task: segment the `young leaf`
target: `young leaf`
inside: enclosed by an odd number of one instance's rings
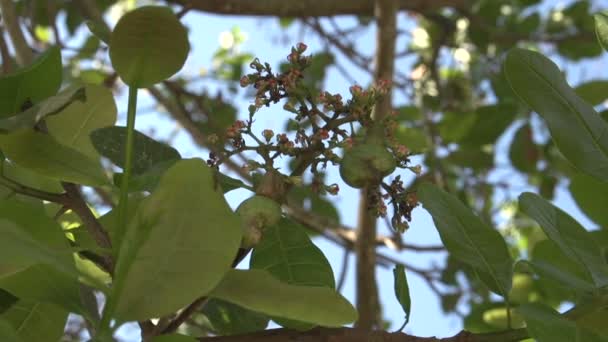
[[[303,227],[289,219],[281,219],[278,224],[266,228],[262,240],[253,250],[250,261],[250,269],[256,269],[265,270],[281,281],[291,285],[316,286],[335,288],[335,282],[333,272],[329,263],[320,249],[312,243]],[[272,319],[283,327],[305,330],[313,327],[310,323],[296,322],[279,318]]]
[[[269,320],[268,316],[249,310],[245,309],[237,305],[218,299],[210,299],[205,305],[202,312],[210,322],[213,328],[214,332],[220,335],[231,335],[244,334],[263,330],[267,327]]]
[[[594,15],[595,23],[595,28],[597,36],[601,46],[608,52],[608,11],[604,11]]]
[[[402,265],[395,265],[395,268],[393,269],[394,281],[394,287],[395,295],[405,313],[406,317],[405,323],[403,324],[404,328],[410,320],[411,305],[411,301],[407,279],[405,269]]]
[[[2,319],[12,325],[20,338],[25,341],[59,341],[63,335],[65,325],[67,320],[68,312],[53,304],[20,300],[6,312],[1,315]]]
[[[608,265],[603,257],[600,248],[590,236],[588,232],[570,216],[561,210],[539,196],[532,193],[525,193],[519,196],[519,203],[520,209],[536,221],[550,239],[558,245],[560,249],[574,261],[578,263],[592,278],[598,287],[608,285]]]
[[[109,307],[115,306],[114,316],[122,320],[143,320],[171,313],[212,290],[230,268],[241,241],[241,222],[228,205],[221,192],[216,188],[212,171],[201,158],[177,161],[164,175],[154,193],[140,204],[121,245],[115,273],[115,286]]]
[[[87,85],[85,89],[86,93],[86,101],[73,103],[56,115],[50,116],[46,121],[47,128],[49,132],[59,143],[72,148],[96,160],[99,156],[92,144],[90,134],[94,130],[100,128],[114,125],[116,120],[117,110],[112,93],[106,87],[94,85]]]
[[[186,30],[169,7],[145,6],[136,9],[126,14],[120,19],[111,35],[110,48],[110,58],[113,66],[125,83],[133,87],[144,88],[164,80],[170,77],[181,69],[186,60],[190,49]]]
[[[492,290],[503,296],[507,295],[510,291],[512,278],[512,260],[505,242],[500,233],[488,226],[468,208],[452,195],[431,184],[425,183],[419,187],[418,195],[425,208],[429,211],[438,230],[444,244],[450,254],[473,267],[481,275],[488,275],[481,280]]]
[[[58,47],[52,47],[43,54],[31,65],[17,72],[0,78],[0,118],[5,118],[16,114],[25,110],[29,106],[34,105],[47,98],[56,94],[60,87],[62,80],[62,66],[60,50]]]
[[[357,319],[357,311],[350,303],[334,290],[324,287],[316,287],[289,285],[281,282],[264,270],[230,270],[218,285],[208,296],[218,298],[236,304],[245,308],[269,315],[330,327],[336,327],[353,322]]]
[[[18,165],[52,178],[63,181],[92,186],[102,186],[108,183],[100,163],[69,147],[60,144],[50,135],[27,129],[18,131],[7,135],[0,135],[0,147],[6,156]]]
[[[134,144],[133,174],[137,175],[141,175],[159,163],[168,161],[181,159],[179,152],[175,149],[165,144],[159,142],[151,138],[140,132],[135,131]],[[91,140],[96,150],[103,156],[109,159],[116,165],[120,167],[124,167],[124,145],[126,140],[127,132],[126,127],[112,126],[94,130],[91,134]]]
[[[566,82],[558,67],[548,59],[539,53],[521,49],[512,49],[507,56],[504,66],[508,82],[519,98],[545,119],[555,143],[562,153],[577,169],[603,181],[608,181],[608,123],[601,118],[594,108],[579,97]]]
[[[23,128],[32,128],[43,119],[58,113],[68,106],[73,102],[86,100],[86,93],[84,87],[68,87],[57,94],[46,99],[23,112],[13,116],[0,120],[0,131],[11,132]]]

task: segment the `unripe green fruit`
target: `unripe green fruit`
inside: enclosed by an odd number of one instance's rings
[[[345,182],[352,187],[357,188],[361,188],[390,174],[396,169],[396,161],[392,154],[382,146],[374,144],[366,144],[357,146],[346,152],[340,165],[340,175]]]
[[[241,203],[236,210],[236,213],[241,217],[243,224],[243,239],[241,247],[244,248],[249,248],[255,245],[260,241],[264,227],[275,225],[281,218],[282,213],[280,205],[275,201],[265,196],[255,195]]]

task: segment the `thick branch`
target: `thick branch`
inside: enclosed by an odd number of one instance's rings
[[[282,0],[260,0],[256,1],[246,0],[166,0],[167,3],[173,3],[188,6],[192,9],[216,14],[231,15],[243,15],[293,17],[313,17],[343,15],[355,15],[370,16],[374,15],[374,0],[327,1],[315,0],[286,1]],[[397,0],[398,10],[405,10],[417,12],[424,12],[436,10],[442,7],[461,7],[465,5],[465,0]]]
[[[357,226],[357,237],[355,243],[355,250],[357,257],[357,286],[356,301],[359,314],[359,319],[355,326],[365,330],[370,330],[379,324],[379,304],[375,274],[376,256],[375,250],[376,246],[376,218],[370,211],[370,200],[375,189],[371,187],[367,187],[361,191],[359,206],[359,214]],[[382,81],[392,81],[394,72],[395,44],[397,33],[396,17],[398,8],[397,0],[378,0],[376,4],[377,34],[376,62],[374,80],[376,84]],[[392,104],[391,93],[389,92],[376,103],[374,111],[374,120],[379,121],[392,111]]]
[[[518,341],[528,337],[527,331],[523,329],[511,330],[494,333],[482,334],[475,334],[463,331],[451,337],[443,338],[413,336],[398,332],[392,333],[384,331],[369,331],[353,328],[316,328],[308,331],[299,331],[287,329],[278,329],[266,330],[243,335],[212,337],[203,337],[198,340],[202,342],[238,342],[242,341],[255,342],[285,342],[289,341],[308,342],[366,342],[370,341],[405,342],[487,342],[493,341],[498,342]]]

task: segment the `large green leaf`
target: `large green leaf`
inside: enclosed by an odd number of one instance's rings
[[[528,264],[539,276],[547,279],[571,290],[575,292],[579,295],[590,293],[595,289],[594,284],[578,277],[564,269],[560,268],[561,265],[557,265],[544,261],[521,261],[517,264]]]
[[[594,15],[595,23],[595,27],[597,36],[600,43],[605,50],[608,51],[608,11],[604,11]]]
[[[20,300],[6,312],[0,316],[0,318],[12,325],[19,337],[25,341],[59,341],[63,335],[64,329],[69,312],[53,304]]]
[[[480,275],[485,284],[493,291],[505,296],[510,292],[512,277],[512,260],[505,242],[500,233],[486,224],[468,208],[455,197],[435,186],[424,182],[418,190],[418,195],[425,208],[429,211],[438,230],[441,238],[449,253],[455,257],[473,267]]]
[[[0,135],[0,148],[7,157],[20,166],[58,180],[93,186],[100,186],[108,183],[99,161],[95,161],[78,151],[59,143],[50,135],[27,129],[18,131],[7,135]]]
[[[14,225],[18,225],[26,236],[28,236],[38,244],[55,249],[61,249],[67,247],[63,234],[59,225],[46,215],[41,207],[37,207],[31,204],[19,201],[15,199],[4,199],[0,201],[0,218]],[[0,248],[0,252],[3,256],[0,259],[0,278],[19,271],[34,263],[34,260],[25,256],[20,258],[21,250],[14,254],[10,253],[9,248],[13,243],[8,236],[2,235],[2,239],[0,239],[0,244],[6,244],[9,246]]]
[[[48,265],[39,264],[30,267],[22,271],[4,278],[0,278],[0,288],[5,290],[20,298],[38,302],[49,302],[57,305],[67,311],[77,313],[85,317],[90,318],[91,316],[83,306],[81,302],[80,291],[80,284],[76,278],[70,275],[65,274]]]
[[[56,94],[60,87],[62,80],[62,67],[60,49],[57,47],[52,47],[37,59],[32,65],[17,72],[0,78],[0,118],[8,117],[16,114],[26,109],[30,105],[34,105],[51,96]]]
[[[170,77],[181,69],[186,60],[190,49],[186,29],[168,7],[144,6],[129,12],[120,19],[111,35],[110,48],[110,57],[113,66],[125,83],[131,86],[141,88],[147,87]]]
[[[603,120],[591,105],[582,100],[569,86],[555,64],[539,53],[521,49],[513,49],[507,56],[504,66],[508,81],[517,95],[535,111],[543,117],[549,128],[553,139],[564,156],[578,169],[600,180],[608,181],[608,123]]]
[[[608,264],[606,263],[599,247],[584,228],[569,215],[549,202],[537,195],[532,193],[525,193],[519,196],[520,209],[535,220],[540,226],[548,237],[570,258],[584,268],[586,272],[590,275],[598,287],[608,285]]]
[[[288,219],[281,219],[278,224],[266,228],[262,240],[253,250],[250,261],[250,268],[265,270],[280,280],[289,284],[307,286],[319,286],[335,288],[335,282],[333,272],[329,263],[320,249],[312,243],[303,227]]]
[[[0,236],[3,236],[0,240],[0,260],[8,260],[22,267],[40,263],[51,265],[56,269],[69,276],[76,278],[80,275],[72,263],[65,256],[72,256],[64,251],[52,249],[31,237],[25,230],[14,223],[0,218]]]
[[[155,140],[138,131],[135,131],[133,150],[134,151],[133,166],[133,173],[136,175],[141,175],[159,163],[174,160],[179,160],[181,157],[178,151],[171,147]],[[96,150],[103,156],[109,159],[117,166],[124,167],[125,153],[124,145],[126,140],[127,132],[126,127],[113,126],[97,129],[91,133],[91,140]]]
[[[303,227],[288,219],[281,219],[278,224],[266,228],[262,239],[254,249],[250,261],[250,268],[265,270],[281,281],[291,285],[316,286],[335,288],[335,282],[333,272],[329,263],[320,249],[313,244]],[[278,318],[274,319],[278,324],[287,327],[303,330],[312,328],[312,325]]]
[[[594,178],[581,173],[578,173],[571,177],[569,189],[579,208],[590,218],[597,223],[604,227],[608,227],[608,212],[606,209],[606,203],[608,203],[608,183],[600,181]]]
[[[0,339],[4,342],[23,342],[23,340],[19,337],[17,333],[11,324],[5,320],[0,317]]]
[[[141,320],[164,315],[175,311],[214,288],[230,268],[241,241],[241,221],[226,203],[221,191],[216,189],[212,170],[200,159],[180,160],[164,174],[155,192],[141,203],[122,242],[115,274],[115,288],[110,303],[115,306],[114,315],[122,320]]]
[[[61,144],[71,147],[96,160],[99,156],[92,144],[90,134],[93,130],[104,127],[114,125],[116,119],[117,111],[113,96],[110,90],[103,86],[93,85],[88,85],[85,87],[86,95],[86,101],[73,103],[56,115],[49,117],[46,122],[49,133]]]
[[[0,120],[0,131],[8,132],[17,130],[23,128],[32,128],[40,121],[61,111],[75,101],[85,101],[86,97],[86,93],[84,87],[73,86],[65,89],[56,95],[49,97],[18,115],[13,116]]]
[[[244,334],[263,330],[267,327],[269,320],[267,316],[241,307],[237,305],[221,300],[212,298],[204,305],[203,312],[211,324],[215,333],[219,335],[229,335]]]
[[[215,289],[208,296],[218,298],[236,304],[245,308],[270,315],[324,326],[335,327],[354,322],[357,318],[357,311],[350,303],[334,290],[326,287],[289,285],[281,282],[264,270],[230,270]]]

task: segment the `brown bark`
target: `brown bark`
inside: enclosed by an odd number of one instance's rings
[[[357,259],[357,288],[356,301],[359,314],[359,319],[356,324],[359,329],[370,330],[380,325],[380,310],[375,273],[376,257],[375,251],[376,245],[376,218],[369,210],[371,193],[375,192],[375,188],[366,188],[361,191],[355,248]],[[378,0],[376,4],[377,34],[376,64],[374,74],[375,84],[384,81],[392,81],[394,72],[395,42],[397,34],[396,19],[398,4],[396,0]],[[377,102],[374,109],[374,119],[379,121],[392,111],[392,100],[390,91]]]
[[[513,341],[518,341],[527,338],[527,331],[523,329],[510,330],[501,332],[485,334],[475,334],[463,331],[451,337],[443,338],[413,336],[398,332],[391,333],[384,331],[369,331],[353,328],[317,328],[307,331],[299,331],[287,329],[274,329],[261,331],[242,335],[211,337],[207,337],[199,338],[199,341],[206,342],[280,342],[292,341],[305,342],[367,342],[371,341],[384,342],[481,342],[500,341],[504,342]]]
[[[259,0],[255,1],[247,0],[166,0],[166,2],[187,6],[192,9],[216,14],[229,15],[269,16],[290,17],[313,17],[343,15],[355,15],[370,16],[374,15],[374,0],[323,1],[319,0],[302,0],[296,1],[274,0]],[[435,10],[442,7],[465,7],[465,0],[396,0],[398,10],[405,10],[417,12],[425,12]]]

